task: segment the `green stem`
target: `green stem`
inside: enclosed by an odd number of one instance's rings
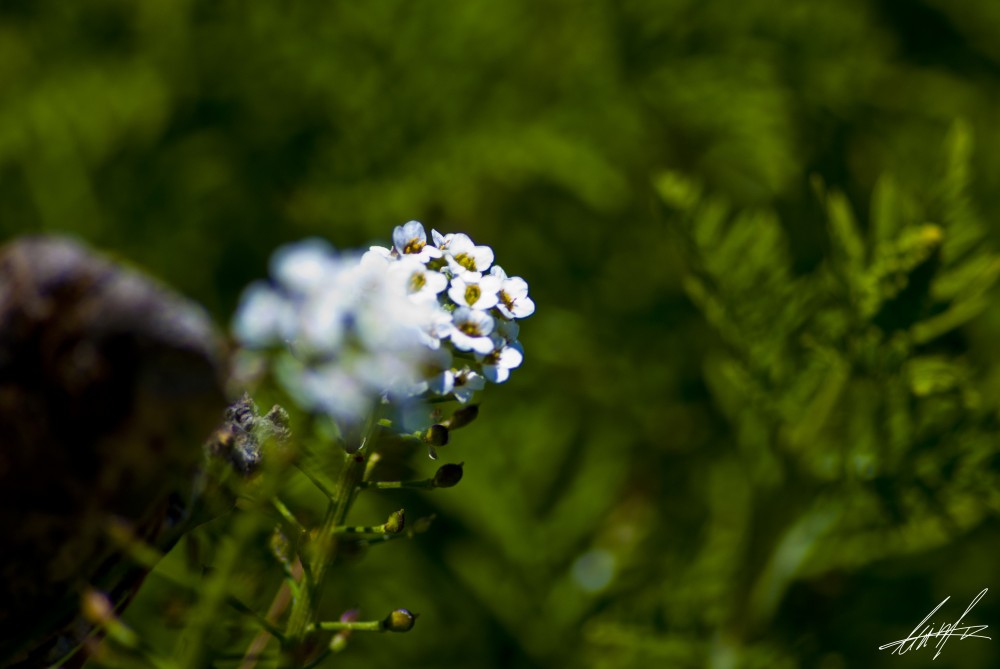
[[[275,497],[271,500],[274,507],[289,526],[293,528],[301,535],[306,533],[307,531],[283,502],[279,498]]]
[[[398,534],[403,531],[405,524],[405,511],[401,509],[393,513],[385,523],[375,526],[336,526],[333,531],[337,534],[363,534],[386,535],[393,535]]]
[[[301,641],[308,630],[309,622],[313,617],[318,598],[318,591],[322,584],[328,567],[335,553],[336,543],[336,528],[344,523],[365,468],[365,457],[360,452],[347,455],[323,524],[315,540],[314,549],[308,561],[311,563],[313,576],[311,587],[303,587],[299,597],[294,601],[287,628],[286,637],[294,644]]]
[[[344,622],[334,621],[332,622],[321,622],[311,626],[315,629],[326,631],[340,631],[345,630],[382,632],[386,630],[383,621],[366,621]]]
[[[360,489],[377,489],[381,490],[388,489],[400,489],[404,488],[421,489],[432,489],[436,487],[433,478],[419,481],[392,481],[364,482],[360,484]]]
[[[408,531],[395,534],[384,534],[367,537],[359,540],[358,543],[363,546],[367,546],[380,543],[398,539],[413,539],[414,533],[409,530]]]
[[[180,658],[179,666],[190,667],[204,666],[205,639],[209,630],[216,627],[219,616],[219,610],[226,604],[231,575],[238,573],[241,562],[244,558],[244,551],[259,527],[257,515],[248,513],[238,514],[234,522],[230,535],[223,540],[214,565],[215,569],[202,585],[199,590],[201,596],[197,605],[190,615],[187,627],[189,632],[181,638],[176,655]]]
[[[332,501],[335,500],[336,493],[332,490],[316,477],[308,471],[308,468],[296,465],[296,468],[302,473],[326,496]]]
[[[284,633],[255,611],[235,597],[229,596],[226,600],[228,605],[243,614],[253,619],[259,627],[265,630],[280,641],[284,642]]]

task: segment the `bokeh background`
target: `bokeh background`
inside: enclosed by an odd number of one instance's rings
[[[783,667],[998,666],[1000,641],[952,640],[932,666],[933,649],[892,658],[876,646],[904,637],[941,599],[954,619],[981,589],[997,587],[1000,311],[990,304],[1000,203],[1000,5],[990,0],[657,1],[261,2],[0,0],[0,237],[40,231],[67,231],[150,271],[201,303],[226,327],[244,285],[266,274],[267,257],[279,244],[317,234],[346,249],[389,239],[393,226],[413,218],[492,246],[507,272],[526,277],[539,310],[521,327],[527,362],[506,385],[484,393],[480,420],[456,436],[443,455],[466,464],[466,479],[455,489],[360,504],[358,518],[401,506],[439,516],[430,532],[335,569],[330,605],[380,613],[399,605],[422,613],[408,636],[357,635],[333,667]],[[170,612],[150,594],[136,602],[128,622],[153,640]],[[1000,598],[991,590],[968,621],[1000,626]]]

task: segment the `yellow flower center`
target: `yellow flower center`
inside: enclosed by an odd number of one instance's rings
[[[425,275],[421,272],[416,272],[411,276],[408,287],[410,293],[414,293],[418,292],[426,285],[427,281]]]
[[[426,244],[422,241],[418,239],[413,239],[408,242],[405,246],[403,250],[403,254],[412,254],[419,253],[423,249]]]
[[[465,268],[471,271],[476,271],[476,264],[474,258],[468,255],[469,254],[458,254],[454,256],[455,261],[460,265]]]

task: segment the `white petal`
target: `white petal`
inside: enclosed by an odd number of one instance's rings
[[[510,374],[509,370],[503,366],[495,365],[483,365],[483,373],[486,379],[493,383],[503,383],[509,378]]]
[[[502,290],[513,300],[517,300],[526,297],[528,293],[528,285],[526,281],[520,277],[512,277],[502,283]]]
[[[455,348],[462,351],[468,351],[472,349],[472,337],[469,336],[457,329],[453,329],[450,333],[450,338]]]
[[[280,247],[273,255],[271,261],[271,273],[279,283],[291,290],[299,292],[308,292],[323,284],[337,268],[337,262],[332,247],[322,239],[312,238],[300,242]]]
[[[392,259],[392,251],[388,248],[380,246],[374,245],[369,247],[369,251],[364,255],[368,255],[368,253],[383,257],[387,260]]]
[[[529,316],[535,312],[535,304],[531,298],[525,297],[515,302],[513,310],[513,316],[517,318],[523,318]]]
[[[256,347],[274,344],[292,336],[295,319],[292,305],[265,282],[261,281],[250,285],[243,293],[240,305],[234,318],[233,329],[236,338],[245,345]]]
[[[428,270],[423,274],[426,281],[425,289],[435,295],[441,293],[448,285],[449,281],[446,276],[439,272],[431,270]]]
[[[460,277],[455,277],[451,282],[448,291],[448,295],[455,304],[464,307],[469,307],[465,299],[465,293],[467,285],[464,279]]]
[[[470,254],[474,260],[475,264],[475,270],[481,272],[486,270],[492,263],[494,259],[494,253],[490,246],[476,246],[473,252]]]
[[[427,386],[430,391],[438,395],[446,395],[453,391],[454,385],[454,374],[451,370],[447,370],[427,380]]]
[[[482,337],[472,337],[469,339],[470,347],[473,351],[484,355],[493,351],[493,343],[489,337],[484,336]]]
[[[506,346],[500,350],[497,360],[497,365],[507,369],[513,369],[519,367],[523,361],[523,353],[518,346]]]
[[[474,252],[475,246],[470,237],[463,233],[456,233],[452,235],[447,248],[449,255],[453,256],[465,254],[470,255]]]

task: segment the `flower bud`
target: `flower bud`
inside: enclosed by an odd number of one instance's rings
[[[82,595],[81,610],[84,618],[89,622],[96,625],[106,625],[113,621],[115,617],[113,605],[108,597],[103,593],[93,589],[89,589]]]
[[[334,653],[339,653],[344,651],[347,647],[349,637],[349,633],[345,631],[341,631],[334,635],[331,639],[329,646],[330,651]]]
[[[439,447],[447,444],[449,440],[449,433],[448,428],[441,424],[434,424],[422,434],[422,440],[431,446],[435,446]]]
[[[397,511],[392,513],[384,525],[385,534],[397,534],[403,530],[405,526],[405,514],[403,508]]]
[[[445,424],[450,429],[457,429],[465,426],[472,422],[477,418],[479,411],[479,405],[468,405],[456,410],[451,417]]]
[[[463,463],[457,464],[448,463],[441,466],[434,475],[433,482],[435,488],[449,488],[458,484],[463,476]]]
[[[138,638],[135,633],[121,622],[116,616],[114,606],[110,598],[104,593],[91,588],[82,594],[81,605],[81,613],[84,620],[96,626],[102,627],[108,636],[124,646],[133,647],[138,643]]]
[[[382,622],[384,629],[391,632],[406,632],[412,629],[415,623],[416,615],[405,609],[396,609],[389,614]]]

